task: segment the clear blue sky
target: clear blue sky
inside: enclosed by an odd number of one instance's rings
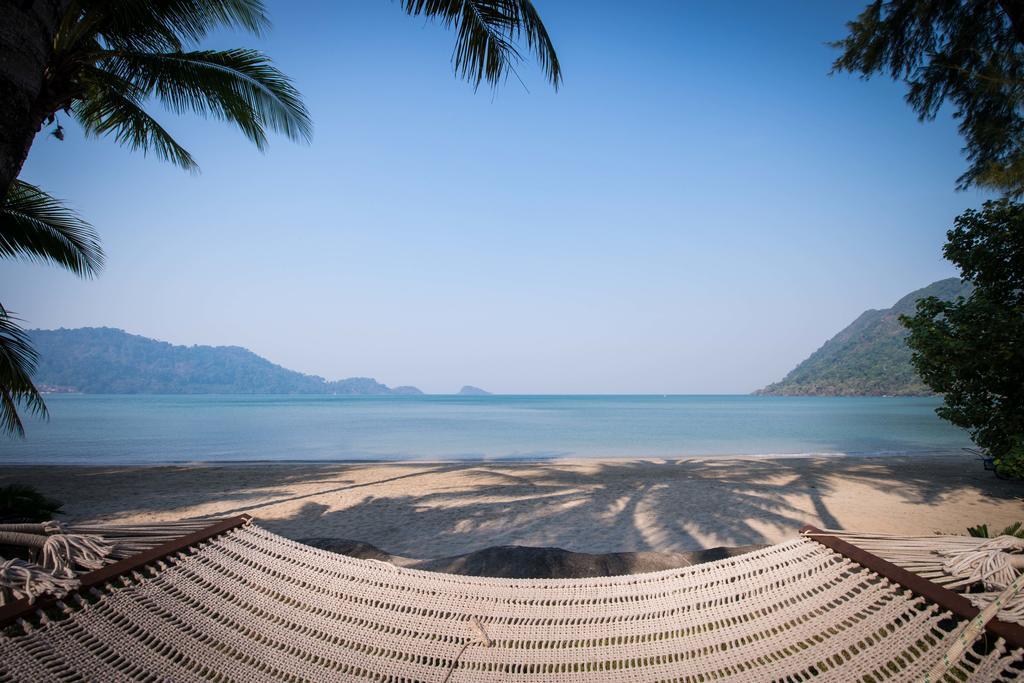
[[[954,180],[965,167],[952,119],[918,124],[897,83],[827,75],[835,52],[824,43],[841,36],[864,2],[579,2],[536,0],[564,64],[565,86],[554,94],[531,63],[520,70],[528,91],[513,79],[497,92],[474,89],[453,76],[449,61],[453,36],[439,26],[407,17],[389,0],[271,4],[272,30],[268,37],[216,36],[211,45],[264,48],[297,83],[315,119],[314,143],[306,147],[275,137],[265,155],[218,121],[161,117],[203,167],[198,177],[104,141],[86,140],[66,122],[66,140],[38,137],[23,176],[65,199],[98,226],[110,263],[98,279],[86,282],[53,268],[4,262],[0,267],[3,303],[34,327],[112,326],[175,343],[240,344],[287,367],[332,378],[361,375],[445,394],[468,382],[502,393],[734,393],[751,391],[781,376],[866,308],[886,307],[913,289],[956,273],[940,256],[945,232],[955,215],[982,202],[982,194],[954,192]]]

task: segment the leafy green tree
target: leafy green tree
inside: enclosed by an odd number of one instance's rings
[[[1024,0],[875,0],[853,21],[848,23],[849,35],[832,44],[843,51],[832,67],[835,72],[859,73],[866,78],[882,73],[907,83],[907,101],[922,121],[934,119],[946,102],[952,105],[963,137],[969,168],[958,180],[960,190],[975,185],[994,189],[1016,198],[1024,193]]]
[[[980,211],[968,210],[956,219],[943,254],[960,268],[962,279],[973,281],[975,288],[969,297],[946,302],[931,296],[918,302],[915,316],[901,316],[901,321],[910,331],[907,342],[913,351],[912,361],[924,381],[935,391],[944,394],[944,403],[936,410],[940,416],[968,430],[973,440],[995,458],[999,474],[1024,478],[1024,205],[1006,199],[986,202]]]

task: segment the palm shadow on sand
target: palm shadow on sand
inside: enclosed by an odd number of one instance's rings
[[[806,523],[833,529],[841,526],[825,502],[835,477],[863,484],[920,505],[940,505],[944,494],[959,486],[905,471],[893,460],[847,458],[795,462],[791,459],[745,460],[743,468],[717,460],[624,461],[599,463],[591,474],[539,462],[526,467],[469,467],[458,464],[468,482],[457,488],[432,489],[429,475],[443,470],[424,471],[418,490],[400,495],[375,493],[371,484],[363,485],[366,495],[350,505],[339,506],[315,494],[302,496],[309,500],[292,516],[277,519],[270,514],[264,523],[270,529],[291,537],[327,535],[369,542],[388,551],[413,557],[463,553],[494,545],[557,545],[571,550],[591,552],[692,550],[708,545],[708,537],[720,545],[742,545],[768,543],[767,529],[778,529],[790,534]],[[987,496],[1010,499],[1021,496],[1019,487],[985,478]],[[258,518],[266,507],[252,506],[249,511]],[[423,554],[424,545],[435,550]]]
[[[81,468],[69,478],[67,471],[38,468],[31,482],[59,499],[79,502],[95,521],[132,517],[153,520],[196,518],[198,508],[206,516],[250,514],[271,530],[292,538],[327,537],[365,541],[395,554],[421,558],[460,554],[495,545],[555,546],[582,552],[682,551],[717,545],[765,544],[792,535],[805,523],[834,528],[842,526],[828,502],[838,483],[863,486],[919,506],[941,507],[948,496],[968,488],[994,500],[1020,498],[1021,485],[997,480],[970,461],[936,460],[944,470],[937,477],[931,467],[912,463],[913,458],[787,458],[728,460],[709,458],[604,461],[389,464],[371,463],[296,464],[207,467],[159,467],[159,484],[134,488],[130,483],[147,472],[105,468]],[[19,474],[7,471],[0,479],[11,482]],[[109,494],[113,488],[124,493],[115,498]]]

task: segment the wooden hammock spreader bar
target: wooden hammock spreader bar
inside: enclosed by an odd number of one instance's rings
[[[80,586],[73,591],[85,594],[89,589],[108,582],[139,569],[153,562],[186,549],[191,546],[245,525],[252,519],[250,515],[243,514],[221,520],[197,531],[164,543],[80,576]],[[0,607],[0,628],[6,627],[18,619],[31,615],[37,610],[54,604],[58,600],[47,596],[41,596],[31,603],[26,599],[20,599]]]
[[[146,568],[100,586],[103,599],[79,604],[74,595],[66,615],[49,608],[41,628],[31,612],[0,636],[0,683],[34,680],[239,680],[256,683],[290,680],[394,680],[548,683],[634,683],[640,680],[820,681],[881,680],[905,683],[924,680],[1019,681],[1024,652],[981,628],[995,608],[954,629],[949,597],[918,583],[919,595],[876,572],[915,583],[886,565],[840,545],[855,561],[809,535],[702,566],[620,576],[554,580],[471,577],[410,569],[341,555],[293,541],[249,523],[207,540],[232,522],[175,543],[192,549],[155,548],[135,565],[170,550],[166,568]],[[112,567],[104,578],[93,573],[85,582],[104,581],[118,572]],[[989,647],[975,647],[980,635]]]
[[[961,595],[909,571],[837,537],[829,535],[814,526],[806,525],[800,529],[800,533],[858,564],[932,602],[961,618],[967,620],[973,619],[981,611]],[[1024,647],[1024,627],[993,618],[986,625],[986,631],[1005,640],[1007,644],[1015,648]]]

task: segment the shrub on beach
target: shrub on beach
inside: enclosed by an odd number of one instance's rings
[[[60,514],[63,504],[44,495],[33,487],[20,484],[12,484],[0,487],[0,522],[43,522],[53,519],[54,515]]]
[[[1006,527],[999,533],[995,536],[1011,536],[1019,538],[1024,538],[1024,522],[1018,521]],[[981,524],[967,529],[968,535],[974,537],[987,538],[991,538],[990,532],[987,524]]]
[[[997,455],[994,460],[997,473],[1003,476],[1019,479],[1024,479],[1024,440],[1018,440],[1017,445],[1001,455]]]

